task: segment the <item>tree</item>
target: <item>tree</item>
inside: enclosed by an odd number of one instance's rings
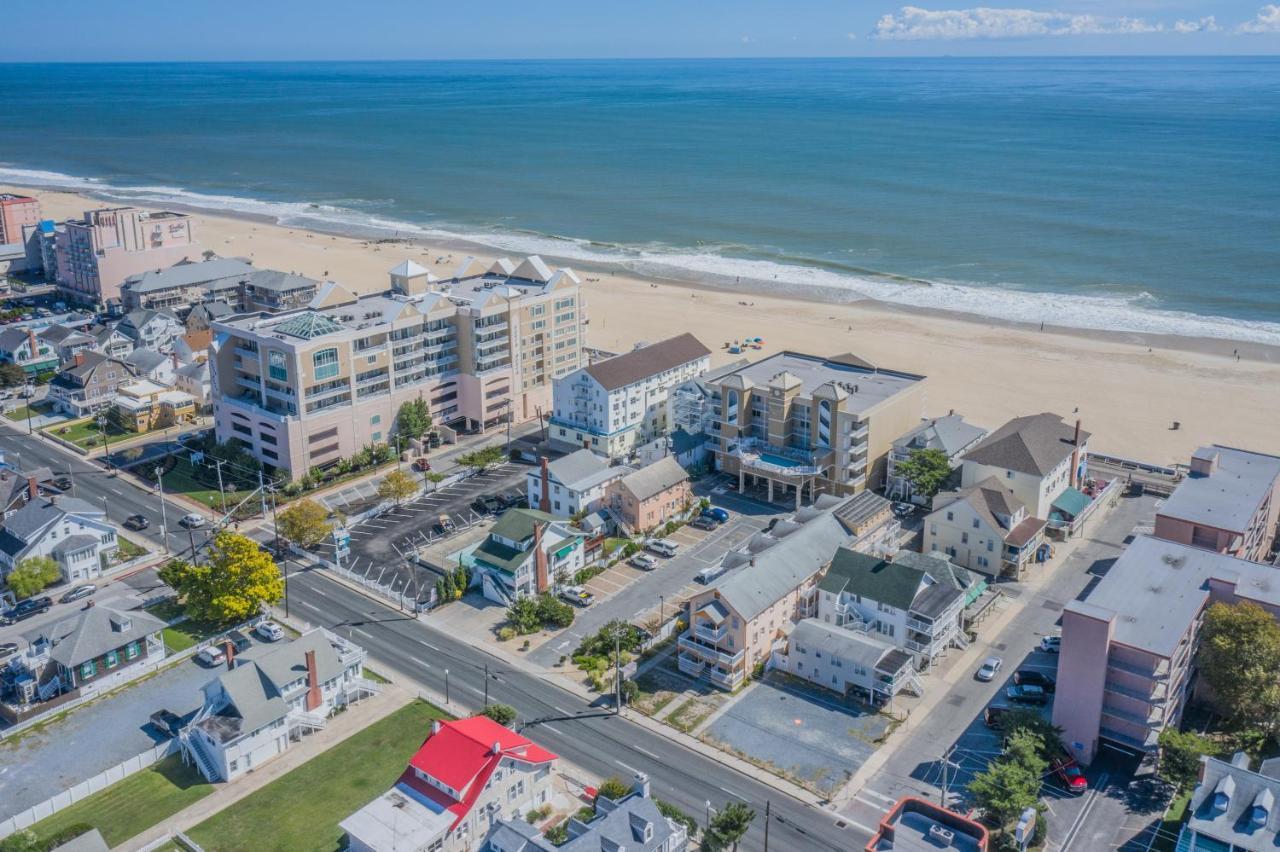
[[[520,634],[534,633],[538,630],[541,622],[537,603],[533,598],[521,597],[512,602],[507,611],[507,618]]]
[[[258,613],[264,605],[277,603],[283,598],[283,578],[273,558],[252,540],[239,534],[223,531],[215,535],[205,564],[174,561],[161,568],[159,575],[162,581],[177,591],[184,603],[187,614],[195,620],[222,623],[242,621]]]
[[[1280,722],[1280,682],[1275,674],[1280,670],[1280,626],[1268,612],[1256,604],[1246,602],[1236,605],[1214,603],[1205,616],[1198,662],[1201,675],[1213,692],[1217,705],[1231,723],[1238,728],[1257,727],[1272,733]]]
[[[998,727],[1006,738],[1010,738],[1020,731],[1024,731],[1036,737],[1041,744],[1040,756],[1046,760],[1051,760],[1061,741],[1062,729],[1056,726],[1047,718],[1033,710],[1025,708],[1011,708],[999,718]]]
[[[1027,808],[1035,806],[1038,801],[1043,775],[1049,766],[1041,755],[1045,743],[1039,737],[1027,730],[1018,730],[1009,737],[1004,755],[975,776],[968,786],[976,804],[995,820],[1001,831]]]
[[[895,473],[908,481],[911,485],[915,494],[926,497],[934,497],[951,472],[951,463],[946,453],[938,449],[928,448],[910,450],[907,460],[895,464]]]
[[[491,703],[481,713],[500,725],[509,726],[516,720],[518,714],[515,708],[509,705],[498,703]]]
[[[46,844],[39,839],[36,834],[28,829],[24,829],[8,836],[0,841],[0,852],[43,852],[47,848]]]
[[[558,628],[565,628],[571,626],[575,618],[575,614],[572,606],[548,593],[544,593],[537,598],[539,620],[545,625]]]
[[[396,416],[396,429],[398,433],[408,438],[419,438],[431,428],[432,423],[427,402],[423,399],[409,400],[402,404]]]
[[[1178,787],[1185,789],[1196,782],[1199,772],[1201,755],[1213,755],[1215,751],[1213,742],[1208,739],[1193,732],[1185,732],[1172,728],[1166,728],[1159,736],[1160,757],[1158,767],[1158,774],[1161,779]]]
[[[8,586],[17,599],[29,598],[61,579],[61,571],[56,561],[47,555],[23,559],[8,575]]]
[[[492,446],[476,450],[459,456],[457,460],[460,465],[471,468],[477,473],[482,472],[488,468],[505,460],[507,455],[501,446]]]
[[[0,387],[9,388],[26,383],[26,373],[21,366],[10,362],[0,363]]]
[[[756,815],[755,811],[742,802],[734,801],[727,804],[712,818],[703,838],[701,847],[704,852],[722,852],[729,850],[737,851],[738,845]]]
[[[616,802],[627,795],[630,791],[630,786],[616,776],[611,776],[602,782],[597,792],[597,798],[602,797]]]
[[[316,501],[309,499],[300,499],[279,513],[277,519],[277,529],[281,536],[296,545],[305,549],[312,548],[332,534],[333,526],[328,520],[329,510]]]
[[[399,470],[394,470],[387,474],[377,488],[377,496],[383,499],[392,499],[398,505],[405,499],[413,495],[417,489],[417,485],[411,476]]]

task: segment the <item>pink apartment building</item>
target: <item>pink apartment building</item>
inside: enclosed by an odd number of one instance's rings
[[[624,476],[610,486],[613,506],[623,524],[633,530],[642,531],[650,530],[673,519],[684,510],[692,499],[688,473],[673,457],[668,456]]]
[[[0,193],[0,245],[15,244],[24,242],[24,227],[35,227],[40,220],[40,202],[36,198],[8,193]]]
[[[120,287],[127,278],[144,272],[168,267],[185,259],[193,260],[201,256],[201,247],[194,237],[192,218],[186,214],[166,211],[151,212],[129,207],[87,211],[82,220],[68,220],[55,237],[55,245],[58,285],[63,292],[79,301],[102,305],[120,302]]]
[[[1275,541],[1280,514],[1280,457],[1216,445],[1199,448],[1192,456],[1189,476],[1182,481],[1157,513],[1154,533],[1157,537],[1255,561],[1266,561]]]
[[[1280,618],[1280,585],[1275,584],[1275,567],[1149,536],[1140,536],[1133,541],[1084,601],[1073,601],[1064,606],[1057,694],[1071,698],[1054,702],[1053,723],[1063,729],[1063,741],[1080,763],[1090,763],[1103,742],[1142,754],[1155,748],[1160,731],[1178,722],[1195,685],[1195,655],[1204,611],[1212,602],[1254,602]]]

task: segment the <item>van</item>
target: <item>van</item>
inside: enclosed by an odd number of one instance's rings
[[[699,571],[695,578],[699,582],[705,584],[709,583],[724,573],[726,569],[722,562],[711,566],[708,566]]]

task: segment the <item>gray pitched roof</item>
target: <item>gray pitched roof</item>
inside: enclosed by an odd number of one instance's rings
[[[1188,827],[1195,832],[1223,842],[1235,849],[1259,852],[1275,850],[1280,832],[1280,809],[1276,807],[1280,794],[1280,780],[1250,770],[1248,755],[1238,754],[1229,762],[1206,756],[1199,758],[1204,766],[1201,780],[1195,788],[1188,810]]]
[[[645,500],[689,479],[688,473],[673,456],[665,456],[657,461],[627,475],[621,480],[621,484],[639,500]]]
[[[320,282],[305,276],[276,270],[258,270],[253,272],[246,283],[252,286],[253,290],[262,291],[285,292],[292,290],[318,287]]]
[[[597,817],[585,825],[584,831],[558,847],[561,852],[598,852],[611,849],[629,852],[649,852],[662,848],[674,832],[670,824],[651,798],[634,793],[616,802],[606,799],[602,802],[597,801]],[[644,840],[646,827],[650,832],[649,840]],[[570,834],[577,828],[571,825]]]
[[[811,648],[825,652],[830,656],[868,668],[874,668],[894,646],[869,635],[829,625],[817,619],[810,618],[799,621],[790,635],[791,641],[801,643],[807,650]]]
[[[33,635],[46,637],[53,646],[49,656],[67,668],[71,668],[135,641],[140,641],[148,635],[161,631],[166,625],[164,621],[141,610],[126,611],[99,604],[42,628]]]
[[[190,286],[212,282],[222,279],[244,277],[256,270],[246,261],[239,258],[216,258],[206,261],[184,261],[165,269],[151,270],[129,277],[123,285],[136,293],[142,293],[173,288]]]
[[[67,341],[76,342],[80,339],[91,343],[94,339],[76,329],[61,325],[54,324],[38,332],[38,337],[55,346],[60,345]]]
[[[957,502],[966,502],[990,528],[1003,536],[1011,530],[1011,524],[1000,521],[1000,516],[1010,519],[1025,506],[1006,488],[995,477],[988,477],[972,486],[952,492],[941,492],[934,497],[933,512],[942,511]]]
[[[945,416],[931,419],[919,425],[894,442],[895,447],[918,449],[932,448],[940,450],[950,457],[956,454],[986,434],[986,430],[965,422],[962,415],[952,414]]]
[[[18,328],[8,328],[0,333],[0,350],[7,351],[14,351],[28,340],[28,333],[26,329]]]
[[[684,334],[604,360],[583,368],[590,375],[606,390],[614,390],[642,380],[647,377],[710,355],[710,350],[689,332]]]
[[[148,373],[169,359],[163,354],[152,349],[138,348],[124,358],[124,362],[134,367],[141,373]]]
[[[572,490],[578,491],[590,486],[595,478],[609,469],[608,463],[590,450],[584,448],[568,454],[548,464],[548,470],[552,478]]]
[[[59,555],[75,552],[84,548],[95,546],[99,541],[98,537],[86,534],[77,534],[68,537],[59,542],[52,552]]]
[[[1013,419],[988,436],[980,443],[964,455],[963,460],[1038,476],[1043,476],[1051,471],[1065,459],[1070,457],[1074,449],[1074,426],[1065,422],[1057,415],[1047,412]],[[1080,434],[1081,445],[1087,442],[1090,434],[1082,430]]]
[[[176,374],[183,377],[193,379],[198,381],[202,381],[208,378],[209,368],[207,361],[201,361],[180,366],[177,370]]]

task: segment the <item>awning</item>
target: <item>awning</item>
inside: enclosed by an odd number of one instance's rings
[[[1052,502],[1051,520],[1071,520],[1078,516],[1091,503],[1091,498],[1074,487],[1069,487]]]

